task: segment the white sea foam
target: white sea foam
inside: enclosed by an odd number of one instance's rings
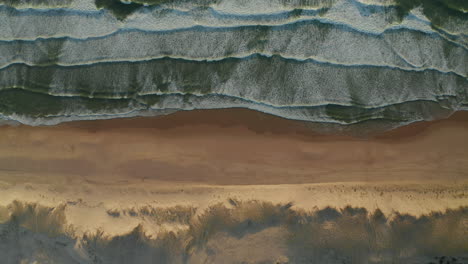
[[[34,10],[28,10],[12,12],[2,7],[0,11],[6,15],[0,15],[0,40],[27,39],[67,37],[82,39],[109,35],[121,29],[134,29],[148,31],[164,31],[190,28],[194,26],[202,26],[212,28],[224,28],[254,25],[283,25],[305,20],[316,20],[322,22],[343,25],[355,30],[371,34],[380,34],[389,29],[407,29],[436,34],[444,34],[443,30],[436,31],[431,27],[428,19],[422,14],[420,9],[416,9],[401,22],[396,20],[396,11],[382,9],[381,11],[370,13],[354,2],[342,0],[333,5],[326,13],[303,11],[292,16],[288,12],[294,11],[294,8],[279,8],[275,11],[269,10],[273,7],[262,9],[248,9],[252,10],[261,10],[248,14],[235,10],[212,7],[207,9],[196,8],[182,11],[174,9],[159,8],[138,10],[124,21],[119,21],[111,14],[107,12],[92,12],[80,10],[52,10],[48,12],[38,12]],[[466,45],[466,37],[468,25],[468,21],[455,21],[446,31],[461,38],[460,43]],[[223,6],[224,1],[219,5]]]
[[[138,9],[124,20],[119,20],[108,11],[96,9],[92,0],[75,0],[65,7],[53,8],[45,6],[32,9],[0,7],[0,89],[22,89],[28,92],[43,93],[53,97],[85,98],[67,106],[56,114],[39,114],[39,118],[30,117],[10,108],[3,119],[13,119],[30,124],[53,124],[67,120],[104,118],[141,115],[141,111],[170,109],[181,110],[242,107],[305,121],[352,123],[367,119],[385,118],[389,113],[377,108],[396,109],[394,105],[415,102],[433,102],[443,111],[454,111],[466,107],[468,83],[467,21],[450,21],[438,28],[433,26],[421,8],[416,8],[400,22],[397,18],[396,10],[389,1],[334,1],[332,5],[324,1],[305,5],[298,1],[221,1],[202,8],[194,1]],[[83,100],[93,101],[96,96],[111,99],[126,99],[130,105],[116,109],[89,110]],[[406,122],[427,119],[432,112],[419,104],[416,108],[402,110],[400,119]],[[327,111],[325,105],[337,105],[358,111],[340,116]],[[148,95],[160,96],[156,103],[145,103]],[[7,102],[7,108],[15,103]]]

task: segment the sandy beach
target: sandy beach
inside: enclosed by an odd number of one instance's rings
[[[468,113],[460,112],[445,120],[416,123],[364,139],[341,135],[326,135],[315,132],[301,123],[248,110],[232,109],[182,112],[160,117],[73,122],[52,127],[0,126],[0,179],[4,206],[16,199],[53,205],[70,200],[87,199],[96,204],[106,200],[104,207],[129,206],[155,201],[161,206],[192,203],[202,207],[234,197],[279,202],[294,202],[302,208],[333,206],[341,207],[351,204],[372,208],[384,208],[388,212],[396,210],[420,214],[468,204],[466,193],[468,181]],[[161,194],[149,198],[148,193]],[[310,188],[314,189],[313,195],[309,192]],[[441,190],[446,194],[443,200]]]
[[[417,123],[366,138],[316,133],[304,124],[247,110],[224,110],[181,112],[161,117],[74,122],[52,127],[0,126],[0,223],[9,230],[14,222],[25,228],[20,240],[25,242],[41,240],[43,247],[36,252],[55,251],[59,242],[64,264],[72,259],[89,260],[94,253],[110,261],[125,248],[132,252],[143,247],[145,261],[152,261],[154,252],[170,252],[171,262],[184,263],[179,257],[185,254],[191,263],[219,263],[228,258],[231,262],[300,263],[309,250],[292,245],[313,245],[318,255],[334,263],[338,260],[327,255],[330,244],[357,264],[369,258],[366,243],[387,243],[397,249],[405,240],[413,246],[421,240],[421,234],[430,234],[416,250],[425,250],[427,245],[442,252],[464,252],[464,235],[458,231],[467,228],[466,207],[468,203],[468,113],[457,113],[445,120]],[[349,248],[340,241],[356,239],[359,248]],[[317,242],[312,239],[320,231],[331,241]],[[404,233],[409,224],[415,232],[409,237]],[[10,248],[8,257],[15,258],[18,250]],[[426,263],[429,259],[408,259],[414,263]],[[457,243],[442,243],[449,238]],[[256,223],[251,227],[243,223]]]

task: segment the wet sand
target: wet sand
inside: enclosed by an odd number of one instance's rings
[[[337,182],[393,182],[397,181],[426,182],[430,181],[448,183],[466,182],[468,178],[468,113],[457,113],[447,120],[417,123],[365,139],[336,135],[322,135],[313,131],[302,123],[247,110],[231,109],[181,112],[161,117],[72,122],[52,127],[6,126],[0,127],[0,180],[10,182],[40,182],[56,179],[114,184],[149,181],[167,184],[176,183],[215,185],[294,184]]]

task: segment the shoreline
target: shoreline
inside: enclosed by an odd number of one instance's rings
[[[36,234],[60,234],[61,242],[66,236],[69,252],[79,252],[83,241],[99,235],[104,242],[130,238],[151,243],[168,234],[181,244],[198,227],[202,235],[214,225],[221,228],[205,242],[231,249],[224,242],[245,244],[247,248],[236,246],[236,250],[247,250],[251,238],[259,236],[257,244],[272,241],[285,244],[294,232],[286,224],[290,215],[304,219],[339,216],[325,223],[297,232],[313,238],[316,230],[336,230],[336,237],[353,231],[356,219],[361,219],[364,227],[377,216],[384,220],[385,234],[397,234],[394,224],[401,224],[404,235],[410,219],[414,228],[425,228],[428,218],[435,227],[455,223],[460,230],[466,225],[464,219],[468,204],[468,112],[456,114],[448,119],[415,124],[366,139],[340,135],[323,135],[302,124],[249,111],[184,112],[160,117],[73,122],[52,127],[6,126],[0,127],[0,200],[0,225],[9,226],[17,219],[14,214],[37,222],[25,221],[21,227],[36,240]],[[234,238],[225,232],[235,222],[243,231],[249,221],[266,224],[260,232],[254,224],[251,234]],[[443,236],[452,239],[454,234],[446,231]],[[56,243],[54,239],[43,243]],[[292,227],[298,226],[294,219]]]
[[[367,138],[357,138],[346,135],[325,135],[317,132],[303,123],[244,109],[226,110],[205,110],[174,113],[166,116],[72,122],[49,127],[9,126],[0,127],[0,178],[18,182],[33,180],[40,174],[48,178],[67,179],[77,177],[83,181],[111,184],[116,181],[137,182],[148,180],[156,182],[225,185],[299,184],[303,183],[344,182],[442,181],[463,182],[468,180],[468,140],[468,112],[458,112],[447,119],[416,123]]]
[[[416,215],[468,205],[468,162],[468,112],[458,113],[447,119],[413,124],[366,139],[340,135],[323,135],[300,123],[247,110],[229,111],[205,111],[181,112],[165,116],[140,118],[73,122],[52,127],[6,126],[0,128],[0,193],[4,205],[15,200],[54,206],[64,203],[78,212],[98,206],[103,213],[108,208],[140,206],[147,204],[158,206],[170,206],[190,204],[203,208],[237,197],[241,199],[283,203],[293,202],[299,208],[310,210],[328,206],[340,208],[348,205],[365,207],[370,210],[378,208],[387,213],[394,211],[411,213]],[[77,200],[85,203],[75,205]]]

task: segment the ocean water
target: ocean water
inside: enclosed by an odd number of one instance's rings
[[[373,120],[399,125],[447,116],[456,111],[468,109],[468,2],[444,0],[250,0],[134,0],[123,2],[116,0],[20,0],[0,0],[0,120],[34,125],[56,124],[64,121],[166,114],[182,110],[232,108],[247,108],[301,121],[348,125]]]

